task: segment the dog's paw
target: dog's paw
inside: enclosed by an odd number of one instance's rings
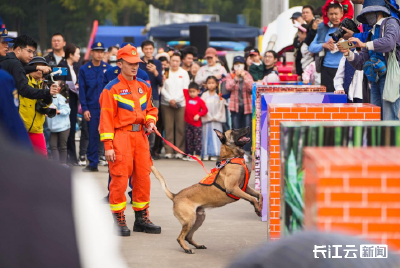
[[[194,254],[195,253],[193,249],[187,249],[189,250],[184,249],[185,253],[190,254]]]
[[[208,248],[204,245],[199,245],[195,248],[200,249],[206,249]]]

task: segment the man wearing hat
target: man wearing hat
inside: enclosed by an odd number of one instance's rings
[[[84,118],[88,123],[89,141],[87,152],[87,158],[89,161],[89,165],[82,170],[85,172],[94,172],[98,171],[99,156],[98,153],[98,146],[103,146],[100,142],[100,137],[98,129],[100,117],[100,107],[99,100],[103,87],[104,73],[112,66],[102,61],[104,56],[105,48],[103,42],[94,42],[91,48],[91,52],[92,60],[80,68],[79,75],[79,96]]]
[[[397,46],[397,60],[399,60],[400,30],[399,20],[395,18],[391,17],[391,12],[384,0],[365,0],[363,8],[357,18],[357,20],[364,24],[368,24],[372,28],[370,41],[363,43],[360,39],[353,37],[348,40],[351,42],[355,42],[357,47],[363,48],[360,54],[356,54],[347,49],[345,50],[341,49],[340,45],[338,46],[347,58],[350,64],[357,70],[364,70],[366,74],[371,73],[379,75],[379,79],[369,78],[371,83],[371,103],[380,107],[382,112],[381,116],[383,120],[399,120],[398,114],[400,102],[399,98],[393,102],[383,100],[383,92],[386,80],[386,72],[381,74],[379,70],[373,70],[372,64],[367,64],[372,59],[380,60],[387,67],[390,52]]]
[[[8,32],[6,28],[0,28],[0,57],[5,57],[8,51],[9,46],[9,42],[13,42],[14,40],[14,39],[9,37],[8,34]]]
[[[47,150],[45,138],[43,132],[43,126],[45,121],[46,115],[56,115],[56,110],[48,108],[52,102],[52,96],[42,99],[32,99],[24,97],[20,95],[19,100],[20,104],[19,111],[21,117],[27,130],[34,149],[36,153],[41,155],[47,158]],[[39,70],[31,73],[27,76],[29,81],[30,86],[36,89],[43,89],[44,87],[42,79],[43,79],[43,72]],[[28,64],[28,66],[49,66],[45,58],[36,56]]]
[[[149,143],[144,130],[152,134],[156,129],[155,125],[158,118],[158,109],[153,106],[151,99],[152,90],[147,82],[137,77],[137,73],[141,60],[135,47],[128,45],[118,51],[117,62],[122,72],[104,88],[100,98],[101,113],[100,124],[100,136],[105,148],[105,155],[109,165],[111,177],[109,201],[111,210],[118,227],[119,235],[130,236],[130,231],[126,224],[124,212],[126,208],[126,198],[125,193],[129,177],[131,177],[132,190],[132,207],[135,212],[135,222],[132,231],[161,234],[161,227],[155,225],[150,221],[148,209],[150,200],[150,175],[152,163],[149,147]]]

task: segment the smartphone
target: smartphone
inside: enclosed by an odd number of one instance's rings
[[[56,72],[60,70],[61,68],[62,73],[60,74],[54,75],[57,76],[67,76],[67,68],[63,67],[55,67],[54,69],[53,67],[53,72]]]
[[[154,64],[154,60],[150,59],[152,60],[148,60],[148,64]]]
[[[314,18],[315,16],[315,20],[318,20],[322,17],[319,15],[315,15]]]
[[[355,47],[355,44],[353,42],[345,41],[343,42],[338,43],[340,44],[342,48],[346,49],[350,49]]]

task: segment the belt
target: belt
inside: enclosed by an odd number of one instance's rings
[[[140,124],[132,124],[125,126],[118,129],[132,132],[138,132],[142,130],[143,128],[144,127]]]

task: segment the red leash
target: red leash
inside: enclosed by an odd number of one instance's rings
[[[157,131],[159,130],[155,130],[155,132],[165,143],[171,147],[176,151],[182,154],[190,157],[198,162],[203,168],[206,173],[209,174],[209,173],[206,169],[202,161],[200,160],[196,157],[189,154],[187,154],[183,152],[178,148],[170,142],[163,138],[161,134]]]

